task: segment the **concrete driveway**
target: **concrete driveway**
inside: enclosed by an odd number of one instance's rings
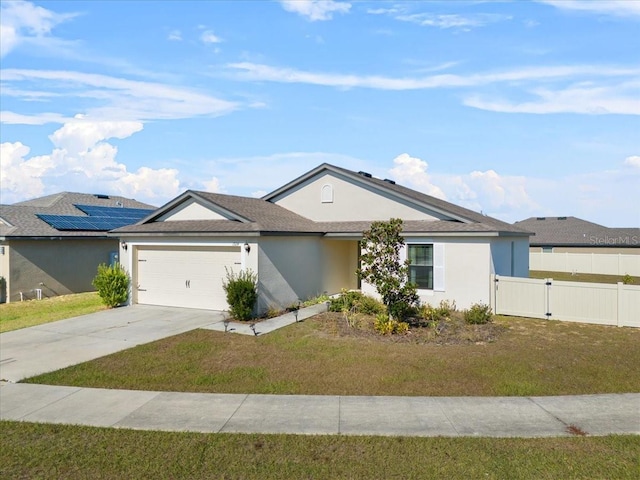
[[[87,315],[0,334],[0,380],[15,382],[39,374],[53,371],[146,343],[224,321],[225,312],[142,305],[135,305],[107,310]]]

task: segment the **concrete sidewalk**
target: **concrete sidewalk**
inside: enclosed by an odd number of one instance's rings
[[[197,328],[225,331],[224,312],[135,305],[0,334],[0,387],[0,419],[170,431],[366,435],[526,437],[566,436],[582,432],[589,435],[624,434],[640,434],[640,394],[626,394],[542,397],[397,397],[325,396],[179,393],[117,390],[10,383],[38,374],[55,370]],[[255,332],[246,324],[230,322],[225,326],[229,331],[250,335],[267,333],[326,310],[326,303],[255,324]]]
[[[640,434],[640,394],[621,394],[545,397],[371,397],[181,393],[117,390],[24,384],[1,384],[0,389],[0,419],[49,423],[58,423],[149,430],[242,433],[285,433],[289,434],[352,435],[479,437],[545,437],[570,436],[580,432],[589,435]]]

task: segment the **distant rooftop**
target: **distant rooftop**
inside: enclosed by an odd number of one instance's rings
[[[514,223],[514,225],[535,233],[530,239],[530,246],[583,246],[604,247],[609,246],[640,247],[640,228],[611,228],[571,216],[562,216],[558,217],[533,217]]]

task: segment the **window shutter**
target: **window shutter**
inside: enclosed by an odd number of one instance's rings
[[[445,291],[445,244],[441,243],[434,243],[433,254],[433,261],[434,265],[433,269],[434,281],[433,283],[434,291]]]

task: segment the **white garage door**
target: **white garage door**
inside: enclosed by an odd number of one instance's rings
[[[222,284],[226,276],[225,267],[237,273],[241,267],[240,247],[191,247],[187,248],[177,247],[173,248],[163,247],[137,247],[137,303],[145,304],[216,310],[224,310],[228,308]]]

